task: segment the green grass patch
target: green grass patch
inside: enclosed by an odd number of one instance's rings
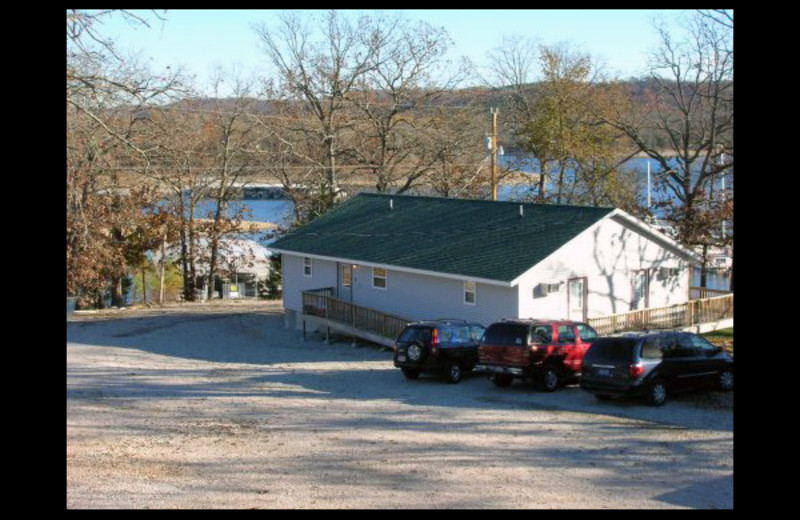
[[[723,329],[706,333],[702,335],[708,338],[713,337],[728,338],[733,339],[733,330],[732,326],[731,328]]]
[[[733,328],[727,328],[702,334],[702,336],[715,345],[723,347],[733,353],[733,342],[734,338],[733,333]]]

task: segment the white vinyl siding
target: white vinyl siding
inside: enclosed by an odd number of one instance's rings
[[[568,317],[570,299],[566,284],[570,279],[586,277],[585,304],[588,318],[630,311],[633,302],[632,271],[647,269],[653,272],[661,268],[671,276],[650,277],[648,291],[649,307],[662,307],[687,301],[689,278],[688,262],[660,243],[650,239],[622,222],[609,218],[588,229],[530,270],[519,281],[519,316],[523,318],[563,319]],[[554,292],[543,290],[545,284],[563,283],[561,290]]]

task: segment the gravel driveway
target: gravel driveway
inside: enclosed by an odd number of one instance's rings
[[[679,395],[661,408],[651,408],[629,400],[601,402],[574,386],[546,395],[520,383],[500,390],[478,374],[467,375],[459,385],[447,385],[432,375],[408,382],[391,364],[391,353],[369,345],[354,347],[347,341],[328,345],[283,328],[282,308],[272,302],[222,305],[188,305],[156,311],[125,311],[111,317],[74,317],[67,325],[67,507],[72,508],[733,508],[733,395],[712,392]]]

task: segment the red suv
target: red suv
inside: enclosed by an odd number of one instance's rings
[[[596,331],[584,323],[568,321],[540,320],[503,320],[488,327],[479,347],[479,363],[475,369],[488,372],[493,382],[500,387],[508,386],[515,378],[534,382],[540,390],[553,391],[561,384],[568,382],[578,382],[581,373],[583,356],[597,337]]]

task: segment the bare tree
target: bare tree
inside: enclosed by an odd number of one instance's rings
[[[636,206],[636,184],[622,166],[637,150],[619,139],[621,132],[603,123],[597,114],[608,111],[608,104],[603,102],[612,89],[602,78],[598,66],[588,53],[575,50],[566,43],[534,46],[531,40],[507,38],[493,53],[488,82],[501,97],[505,108],[505,120],[510,122],[514,148],[537,159],[539,164],[539,175],[531,178],[533,197],[540,202],[616,205],[630,210]],[[534,74],[540,80],[533,83]]]
[[[660,186],[670,195],[664,206],[665,217],[674,223],[677,238],[685,245],[702,247],[703,263],[701,284],[705,285],[705,266],[709,246],[732,243],[732,236],[722,235],[724,216],[729,214],[723,207],[732,203],[732,192],[719,193],[716,200],[713,195],[715,181],[725,175],[732,178],[733,160],[733,74],[732,16],[726,21],[709,23],[709,14],[697,13],[683,20],[688,33],[687,38],[676,41],[663,22],[656,26],[662,43],[650,62],[652,87],[645,92],[647,104],[636,104],[631,96],[627,104],[618,104],[615,115],[605,120],[621,131],[646,155],[657,162],[664,173],[660,178]],[[660,142],[653,139],[653,135],[663,136]]]
[[[126,11],[86,10],[67,10],[67,89],[66,104],[67,128],[67,294],[100,294],[107,283],[113,286],[113,302],[118,305],[121,301],[120,281],[137,245],[126,238],[130,232],[145,224],[141,204],[150,204],[147,195],[148,186],[134,183],[126,185],[120,174],[132,161],[131,154],[141,161],[147,161],[147,148],[137,134],[140,127],[139,108],[170,95],[178,88],[179,71],[157,78],[136,60],[122,55],[102,32],[102,21],[113,16],[121,16],[132,22],[147,25],[144,18]]]
[[[237,76],[233,73],[218,69],[214,77],[215,106],[206,119],[207,152],[210,157],[210,175],[214,180],[214,186],[210,191],[210,199],[214,204],[213,214],[209,234],[209,252],[208,297],[212,298],[220,253],[220,242],[223,237],[240,233],[244,209],[241,205],[232,212],[231,202],[240,197],[241,191],[254,173],[257,138],[256,132],[257,120],[253,113],[257,101],[252,97],[253,81]],[[232,97],[226,98],[224,105],[219,96],[221,86],[223,82],[229,83],[232,90]]]
[[[358,87],[346,97],[351,106],[355,132],[347,156],[372,178],[377,192],[391,191],[402,193],[419,184],[432,169],[448,145],[436,147],[428,137],[431,120],[451,117],[453,112],[464,108],[463,104],[449,108],[445,98],[465,78],[469,64],[463,63],[454,70],[445,56],[451,42],[445,30],[422,22],[412,24],[401,18],[377,19],[373,32],[364,44],[370,48],[371,61],[369,69],[358,81]]]
[[[338,161],[342,154],[340,142],[350,125],[348,118],[343,117],[347,97],[362,77],[373,65],[374,50],[381,46],[381,34],[375,31],[373,19],[362,16],[354,24],[334,11],[325,14],[319,26],[321,39],[313,39],[306,21],[297,13],[287,12],[282,13],[280,27],[274,30],[264,24],[255,27],[264,49],[280,80],[280,90],[285,101],[301,101],[305,116],[301,125],[290,124],[288,137],[299,136],[314,143],[320,150],[314,154],[315,163],[324,167],[320,181],[322,209],[331,208],[339,191]]]

